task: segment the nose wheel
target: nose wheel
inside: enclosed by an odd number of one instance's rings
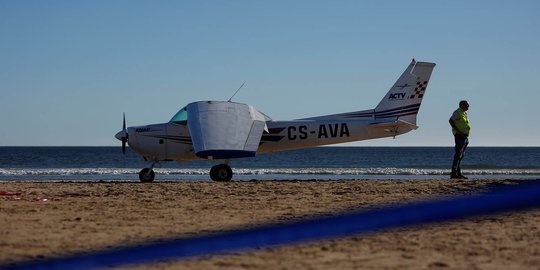
[[[149,182],[153,182],[155,175],[154,171],[150,168],[145,168],[141,170],[139,174],[139,178],[141,182],[145,182],[145,183]]]
[[[226,164],[220,164],[212,167],[210,171],[210,176],[212,180],[222,182],[226,182],[231,180],[233,175],[232,169]]]
[[[154,182],[153,181],[155,177],[155,173],[153,170],[153,168],[157,165],[161,166],[158,159],[156,158],[154,158],[151,162],[150,166],[149,168],[145,168],[140,171],[139,176],[140,181],[145,183],[152,182]]]

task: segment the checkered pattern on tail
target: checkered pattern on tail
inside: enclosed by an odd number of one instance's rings
[[[415,90],[414,90],[413,94],[409,96],[409,99],[412,99],[416,97],[421,98],[419,99],[423,98],[423,96],[427,86],[428,81],[417,81]]]

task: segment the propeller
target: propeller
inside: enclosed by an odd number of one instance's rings
[[[126,143],[128,138],[128,134],[126,129],[125,112],[123,115],[123,130],[125,134],[126,135],[122,137],[122,153],[125,154]]]
[[[122,131],[118,132],[115,136],[116,138],[122,142],[122,153],[125,154],[126,144],[128,140],[128,134],[126,128],[125,114],[124,112],[123,118],[123,122]]]

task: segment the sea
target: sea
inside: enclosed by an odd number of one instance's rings
[[[233,159],[228,163],[233,169],[233,180],[247,181],[252,180],[328,180],[351,179],[440,179],[449,177],[454,151],[453,147],[320,147],[314,148],[265,154],[252,158]],[[138,181],[138,174],[141,169],[150,165],[128,148],[124,156],[120,147],[0,147],[0,181]],[[540,178],[540,147],[468,147],[462,165],[463,173],[471,178]],[[219,161],[197,161],[183,163],[171,162],[163,162],[155,167],[156,181],[164,181],[209,180],[209,168]]]

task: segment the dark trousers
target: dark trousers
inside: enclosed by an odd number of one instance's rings
[[[452,167],[452,175],[462,175],[461,170],[461,162],[463,158],[464,154],[469,142],[468,141],[468,136],[460,135],[454,135],[455,139],[455,152]]]

